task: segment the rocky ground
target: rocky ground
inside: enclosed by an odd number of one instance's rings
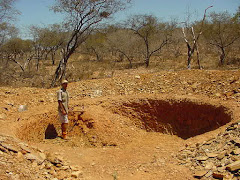
[[[239,148],[240,92],[240,71],[210,71],[194,70],[173,72],[167,71],[156,73],[134,70],[116,73],[114,77],[105,79],[96,79],[70,83],[68,89],[70,93],[70,103],[72,110],[70,114],[69,141],[64,141],[56,136],[61,132],[57,121],[56,102],[56,88],[52,89],[0,87],[0,93],[1,100],[0,105],[0,174],[1,179],[146,179],[192,179],[196,178],[209,179],[213,178],[222,179],[235,179],[239,177]],[[192,132],[190,138],[179,137],[179,128],[189,125],[188,129],[202,127]],[[211,111],[222,112],[225,118],[220,118],[223,124],[217,125],[217,117],[210,115]],[[160,115],[168,112],[165,119]],[[173,114],[180,114],[176,118]],[[208,121],[210,128],[206,128]],[[208,108],[206,112],[202,107]],[[199,109],[196,113],[193,109]],[[163,106],[168,109],[161,109]]]
[[[0,174],[0,178],[3,179],[51,179],[55,180],[60,179],[68,179],[81,178],[82,172],[80,168],[76,166],[71,166],[57,153],[53,154],[42,150],[38,148],[31,146],[25,143],[11,137],[2,135],[0,138],[0,167],[1,165]]]
[[[240,178],[240,138],[239,140],[240,132],[240,122],[236,122],[238,123],[234,123],[227,127],[225,131],[210,139],[206,141],[201,143],[197,143],[182,150],[181,150],[177,156],[180,165],[184,165],[189,167],[194,173],[194,177],[201,179],[209,179],[213,178],[218,179],[232,179],[236,180]]]

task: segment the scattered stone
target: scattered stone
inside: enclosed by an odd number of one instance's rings
[[[240,160],[235,162],[231,164],[230,164],[225,168],[230,171],[235,171],[240,169]]]
[[[62,167],[62,164],[58,163],[54,165],[59,168]]]
[[[1,146],[0,147],[0,151],[5,152],[7,152],[7,149]]]
[[[238,123],[233,123],[226,128],[225,132],[218,134],[215,138],[211,138],[211,139],[205,142],[191,145],[185,147],[185,149],[181,149],[180,153],[175,156],[179,159],[179,164],[187,166],[193,171],[195,172],[194,177],[202,178],[203,177],[207,178],[224,179],[233,179],[233,176],[240,176],[240,138],[239,140],[240,132],[240,127]]]
[[[39,155],[41,159],[45,160],[46,158],[46,154],[45,153],[41,153],[40,151]]]
[[[59,161],[63,162],[64,160],[62,156],[58,156],[56,157]]]
[[[0,142],[4,142],[6,139],[6,137],[0,136]]]
[[[43,161],[45,161],[41,159],[37,156],[31,153],[26,154],[24,155],[26,159],[27,159],[33,162],[33,161],[37,161],[38,164],[42,164]]]
[[[233,151],[234,156],[235,155],[239,155],[240,153],[240,148]]]
[[[205,170],[199,170],[201,171],[196,171],[193,176],[197,178],[201,178],[202,177],[209,172]]]
[[[70,167],[73,171],[77,171],[81,169],[83,169],[76,165],[74,166],[70,166]]]
[[[196,158],[196,160],[201,161],[205,161],[209,158],[206,156],[200,156]]]
[[[45,166],[46,169],[51,169],[52,166],[54,166],[50,163],[47,163]]]
[[[209,158],[213,158],[218,156],[218,154],[216,153],[206,153],[206,154]]]
[[[56,176],[57,176],[58,179],[66,179],[68,176],[65,171],[62,170],[58,172]],[[70,174],[70,176],[71,176],[71,175]]]
[[[208,171],[208,173],[204,175],[206,176],[204,177],[208,177],[207,178],[211,176],[212,176],[213,172],[212,171]]]
[[[95,166],[97,164],[93,162],[92,164],[91,162],[91,166]]]
[[[24,145],[20,144],[21,149],[27,152],[27,153],[31,153],[32,150]]]
[[[48,172],[43,172],[43,175],[48,175]]]
[[[59,162],[55,156],[56,155],[51,154],[53,153],[48,153],[46,159],[51,162],[51,163],[56,164]]]
[[[219,167],[218,166],[217,171],[223,173],[226,168],[223,166],[224,167]]]
[[[13,151],[11,152],[17,153],[19,150],[19,148],[16,148],[16,147],[6,143],[1,143],[1,147],[2,146],[10,151]]]
[[[213,172],[212,177],[213,175],[213,178],[219,179],[223,179],[224,178],[224,174],[217,172]]]
[[[24,157],[22,153],[20,152],[17,153],[17,158],[19,159],[23,159]]]
[[[232,141],[236,146],[240,147],[240,140],[238,139],[233,139]]]
[[[208,162],[205,167],[206,170],[208,170],[212,169],[214,165],[213,162]]]
[[[230,91],[224,94],[228,97],[229,97],[233,95],[234,93],[234,91]]]
[[[225,156],[226,152],[225,151],[223,152],[219,154],[218,154],[217,158],[218,160],[222,160]]]
[[[7,117],[8,116],[4,113],[1,113],[0,116],[0,120],[5,120]]]
[[[33,161],[32,165],[34,168],[38,166],[37,162],[35,161]]]
[[[20,105],[18,109],[19,112],[22,112],[27,110],[28,109],[27,105]]]
[[[45,163],[42,163],[39,167],[40,171],[41,170],[45,168]]]
[[[82,171],[74,171],[73,173],[72,171],[71,177],[75,178],[79,178],[80,175],[82,175]]]
[[[58,175],[57,174],[55,170],[51,169],[49,172],[49,174],[53,175],[54,176]]]
[[[68,166],[61,166],[62,171],[63,170],[67,170],[71,168]]]

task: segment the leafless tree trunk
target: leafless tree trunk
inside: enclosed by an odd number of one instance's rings
[[[116,50],[119,52],[124,56],[126,57],[129,62],[129,68],[132,68],[132,57],[129,57],[127,54],[120,50]]]
[[[97,61],[101,61],[103,59],[99,53],[97,52],[96,47],[95,49],[92,45],[91,48],[96,56],[96,59]]]
[[[123,10],[126,6],[131,0],[113,0],[109,1],[103,0],[92,1],[84,0],[70,0],[66,2],[65,0],[57,0],[57,4],[54,8],[55,12],[59,12],[67,14],[69,19],[67,23],[71,32],[72,32],[67,44],[63,52],[63,57],[58,66],[55,72],[54,78],[52,82],[51,86],[54,86],[57,80],[60,80],[65,77],[67,63],[69,58],[74,52],[78,47],[78,46],[84,42],[91,32],[93,27],[103,20],[110,16],[118,11]]]
[[[55,65],[55,57],[56,51],[54,49],[51,53],[52,66],[53,65]]]
[[[24,72],[25,70],[24,71],[24,66],[20,63],[18,61],[17,62],[15,58],[11,58],[11,59],[14,63],[18,64],[22,71]]]
[[[193,55],[195,50],[197,51],[197,60],[199,68],[199,69],[203,69],[202,68],[200,64],[200,60],[198,46],[197,41],[198,43],[199,38],[202,33],[204,22],[206,18],[206,13],[209,8],[213,7],[214,6],[209,6],[209,7],[205,9],[204,15],[202,20],[200,30],[197,36],[195,36],[194,28],[192,27],[191,26],[191,31],[193,39],[193,43],[192,48],[188,40],[187,39],[187,38],[184,27],[182,29],[183,34],[185,42],[186,42],[188,52],[187,55],[188,53],[187,64],[187,68],[190,69],[191,69],[191,65],[192,55]]]
[[[219,63],[220,65],[224,65],[225,61],[226,55],[225,49],[231,45],[238,39],[240,38],[240,37],[234,37],[236,38],[232,39],[232,41],[227,44],[224,45],[221,40],[221,43],[216,42],[214,43],[210,43],[210,44],[215,46],[219,48],[220,50],[220,54],[221,52],[219,59]]]

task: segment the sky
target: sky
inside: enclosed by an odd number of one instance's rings
[[[130,8],[124,11],[117,13],[115,17],[115,21],[119,21],[124,20],[128,17],[135,14],[149,14],[154,15],[162,20],[169,20],[172,18],[178,18],[180,21],[184,21],[189,13],[188,12],[192,13],[191,20],[196,20],[202,17],[206,8],[213,5],[213,8],[209,9],[208,13],[212,11],[220,12],[221,11],[227,11],[230,13],[235,13],[237,9],[240,4],[240,0],[133,0],[132,4]],[[49,24],[59,23],[63,20],[63,16],[59,14],[55,14],[48,9],[54,4],[55,0],[18,0],[14,7],[22,13],[19,15],[14,23],[20,30],[22,34],[22,36],[27,38],[27,30],[29,26],[34,25],[43,27]]]

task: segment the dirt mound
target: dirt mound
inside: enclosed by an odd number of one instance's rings
[[[59,140],[60,138],[61,132],[61,128],[57,118],[59,118],[56,112],[50,112],[41,115],[37,115],[26,118],[24,122],[22,122],[20,127],[17,128],[16,132],[16,136],[20,139],[25,141],[36,142],[44,142],[42,141],[49,142],[46,140]],[[74,143],[65,142],[65,144],[72,146],[83,146],[81,145],[89,146],[93,145],[90,140],[92,135],[91,135],[90,131],[93,127],[91,120],[88,118],[81,119],[83,118],[80,116],[82,113],[78,111],[73,111],[69,113],[69,123],[68,134],[72,139],[74,136]],[[51,142],[49,143],[55,143],[53,142],[49,141]]]
[[[65,146],[84,147],[109,146],[115,146],[126,140],[125,138],[120,139],[123,137],[118,135],[120,131],[116,131],[120,123],[111,121],[115,119],[114,115],[109,112],[101,107],[94,105],[89,106],[84,112],[77,110],[79,105],[75,105],[77,106],[69,113],[69,120],[68,135],[71,140],[66,142],[60,141]],[[60,124],[58,121],[58,116],[56,112],[51,112],[40,115],[36,115],[26,118],[21,122],[16,131],[16,136],[20,139],[25,141],[36,142],[55,143],[59,143],[59,136],[61,135],[61,131]]]

